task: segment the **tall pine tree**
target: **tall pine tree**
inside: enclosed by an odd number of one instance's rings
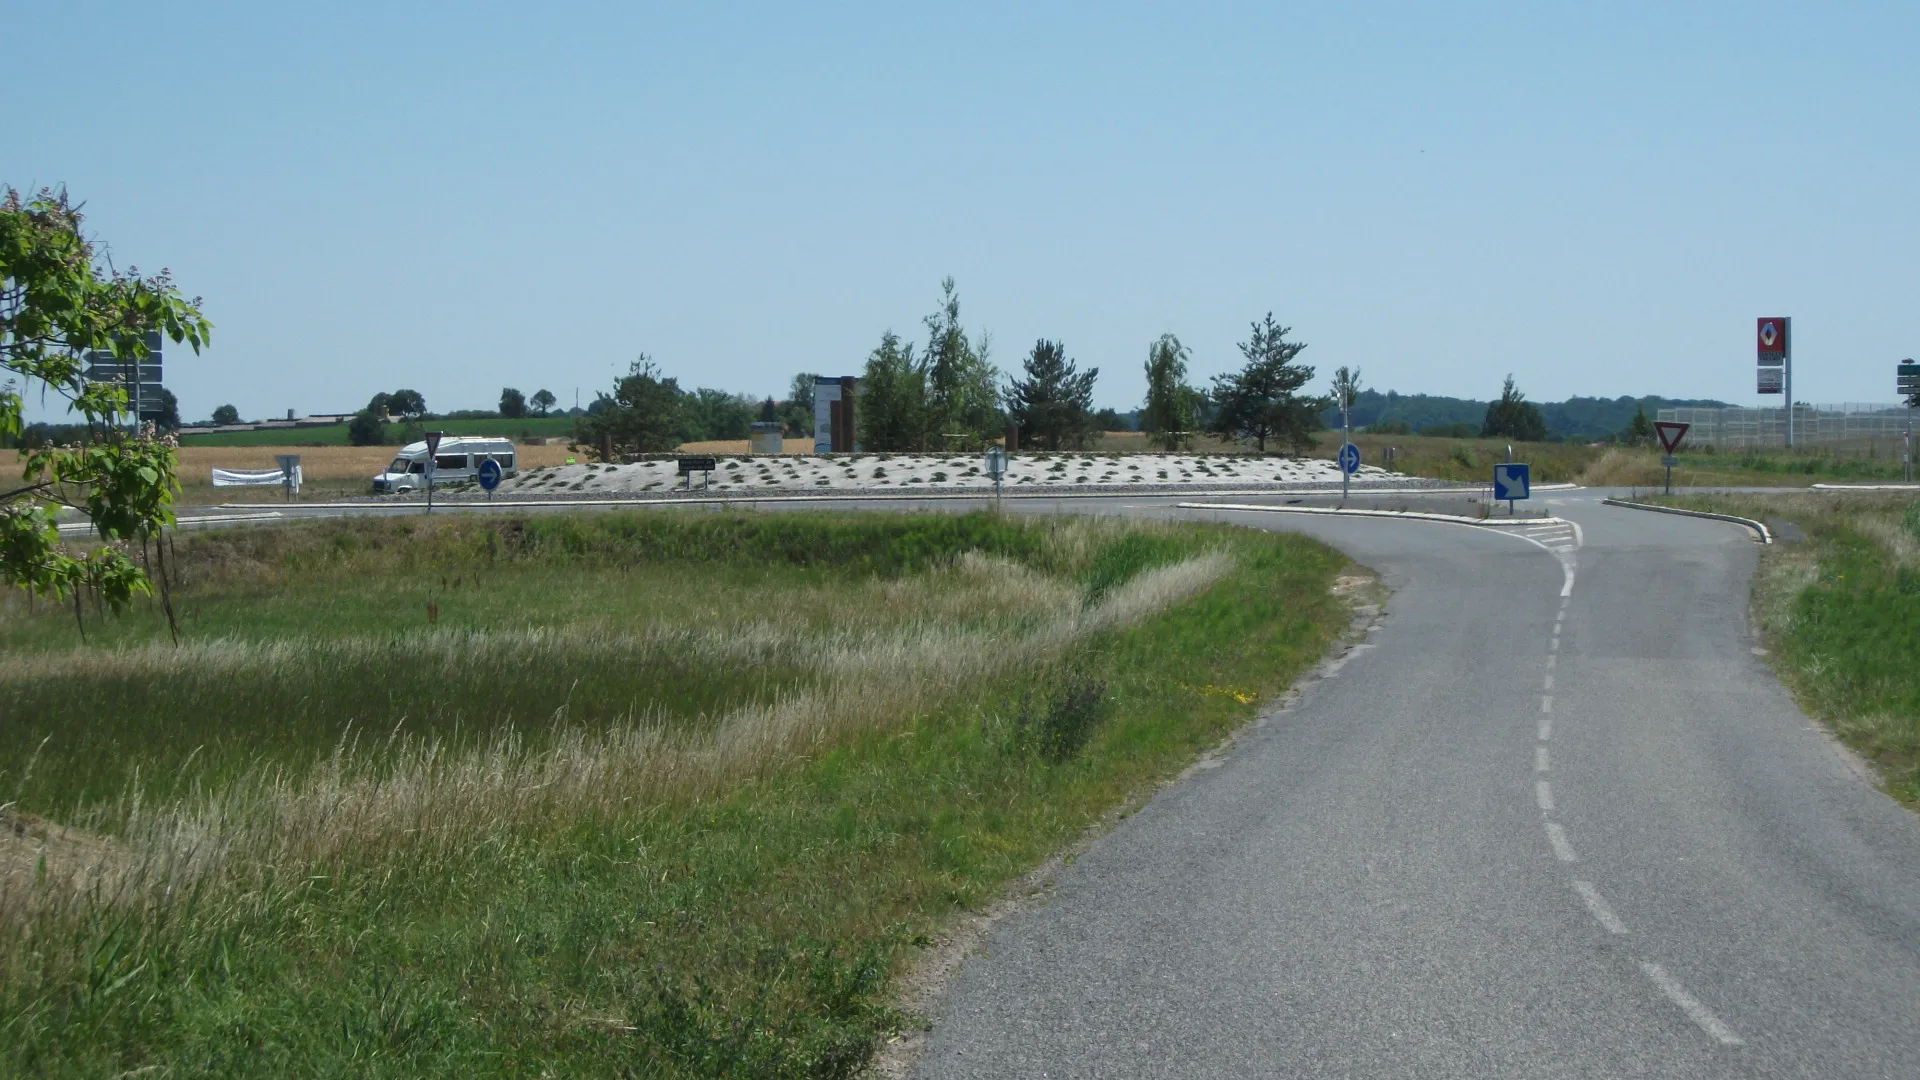
[[[1314,368],[1294,362],[1306,344],[1285,340],[1292,328],[1277,326],[1270,311],[1262,322],[1253,322],[1249,340],[1238,345],[1246,362],[1240,371],[1215,377],[1212,398],[1217,407],[1210,428],[1218,435],[1250,441],[1264,454],[1268,441],[1284,442],[1296,454],[1316,445],[1311,433],[1320,425],[1319,414],[1326,402],[1298,392],[1313,376]]]
[[[1023,365],[1026,379],[1012,379],[1006,396],[1011,417],[1020,428],[1022,445],[1034,445],[1051,450],[1083,448],[1093,432],[1092,389],[1098,373],[1098,367],[1079,372],[1060,343],[1039,339]]]

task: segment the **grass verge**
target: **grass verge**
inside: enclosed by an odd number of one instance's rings
[[[658,514],[355,522],[182,538],[186,645],[174,651],[145,613],[105,624],[82,646],[68,616],[6,601],[6,714],[41,726],[0,745],[0,791],[20,791],[0,836],[0,1072],[35,1075],[567,1075],[831,1077],[854,1073],[881,1035],[909,1021],[884,1005],[889,981],[931,935],[1232,730],[1322,653],[1347,619],[1328,587],[1345,560],[1308,540],[1217,527],[938,516]]]
[[[1806,539],[1771,545],[1754,583],[1754,612],[1769,649],[1770,661],[1809,714],[1827,724],[1842,740],[1880,767],[1890,793],[1910,805],[1920,806],[1920,655],[1920,501],[1909,495],[1798,493],[1771,495],[1699,495],[1656,500],[1667,504],[1796,525]]]

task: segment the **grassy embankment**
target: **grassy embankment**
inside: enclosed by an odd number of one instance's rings
[[[1871,447],[1828,448],[1824,447],[1717,452],[1701,450],[1678,453],[1672,479],[1674,487],[1758,486],[1771,487],[1804,487],[1816,483],[1894,482],[1902,479],[1902,468],[1895,445],[1889,441]],[[1652,488],[1666,483],[1659,449],[1608,448],[1579,479],[1586,486]]]
[[[92,620],[82,645],[70,612],[0,601],[0,796],[17,802],[0,834],[0,1074],[431,1075],[846,1076],[900,1018],[885,1005],[889,980],[928,937],[1219,739],[1323,652],[1347,620],[1329,586],[1345,560],[1305,539],[1212,527],[937,516],[715,515],[665,512],[534,518],[362,521],[181,537],[178,649],[152,612]]]
[[[1768,548],[1754,584],[1754,610],[1775,668],[1809,714],[1825,722],[1844,741],[1881,767],[1890,792],[1909,804],[1920,805],[1920,501],[1909,495],[1795,493],[1776,495],[1698,495],[1659,500],[1674,505],[1798,525],[1807,540],[1777,543]]]

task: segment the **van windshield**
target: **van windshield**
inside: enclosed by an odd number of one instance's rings
[[[392,463],[388,466],[386,471],[390,473],[406,473],[408,470],[408,461],[404,458],[396,457]]]

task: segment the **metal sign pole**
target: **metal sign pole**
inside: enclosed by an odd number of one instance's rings
[[[1785,445],[1789,450],[1794,446],[1794,407],[1792,383],[1792,347],[1791,318],[1787,317],[1782,320],[1783,326],[1783,378],[1786,413]]]

